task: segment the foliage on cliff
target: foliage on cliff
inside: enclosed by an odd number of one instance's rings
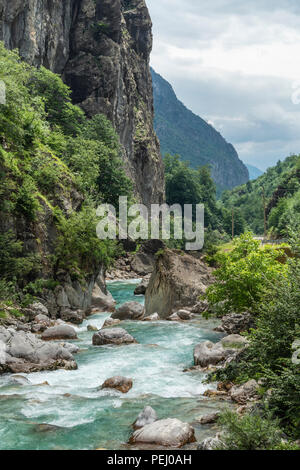
[[[97,115],[89,121],[81,109],[71,103],[70,90],[58,76],[42,67],[37,69],[28,65],[21,60],[17,52],[8,52],[0,42],[0,78],[6,85],[6,104],[0,104],[0,241],[1,279],[16,284],[21,287],[38,276],[54,276],[57,269],[72,269],[74,274],[83,275],[90,273],[101,263],[109,263],[113,255],[113,244],[98,240],[95,229],[96,225],[95,206],[102,201],[114,203],[119,195],[131,196],[131,184],[123,169],[117,137],[110,123],[104,116]]]

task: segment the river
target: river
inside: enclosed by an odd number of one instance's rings
[[[198,372],[183,372],[184,369],[193,365],[193,349],[196,344],[204,340],[218,341],[220,335],[212,331],[213,323],[203,319],[185,323],[169,322],[122,322],[121,326],[127,330],[140,343],[131,345],[92,347],[92,332],[87,331],[87,325],[91,324],[101,328],[105,320],[111,314],[100,313],[86,319],[83,324],[76,328],[79,339],[76,343],[82,351],[75,356],[79,370],[32,373],[25,376],[32,382],[27,385],[14,385],[9,382],[9,375],[0,377],[0,449],[51,449],[128,449],[127,442],[131,432],[131,424],[146,405],[152,406],[156,411],[159,418],[175,417],[193,424],[198,441],[211,434],[210,429],[195,422],[197,416],[216,410],[219,404],[206,399],[202,395],[205,389],[212,387],[203,383],[204,375]],[[108,288],[119,305],[129,300],[145,301],[143,296],[134,297],[133,291],[139,280],[108,283]],[[108,378],[116,375],[122,375],[133,379],[133,387],[126,396],[117,391],[99,390],[99,386]],[[49,385],[40,385],[47,381]]]

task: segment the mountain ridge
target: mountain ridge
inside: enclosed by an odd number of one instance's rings
[[[232,144],[228,143],[214,128],[203,119],[191,111],[178,99],[172,86],[160,75],[151,67],[153,85],[154,105],[155,112],[154,115],[154,127],[160,141],[162,154],[170,153],[180,155],[182,159],[190,161],[191,166],[195,168],[199,166],[207,165],[211,166],[212,176],[217,185],[219,192],[225,189],[230,189],[248,181],[249,177],[247,168],[239,158],[237,153]]]

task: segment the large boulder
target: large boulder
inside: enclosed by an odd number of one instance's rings
[[[115,376],[108,379],[102,384],[101,389],[107,389],[105,388],[115,389],[125,394],[126,393],[132,388],[133,384],[133,383],[132,379],[120,376]]]
[[[139,320],[143,317],[144,313],[144,306],[137,302],[131,301],[125,303],[118,308],[111,316],[111,318],[115,319],[124,320]]]
[[[155,411],[152,407],[148,406],[146,406],[140,413],[135,421],[132,426],[136,430],[141,428],[156,421],[157,421],[157,415]]]
[[[109,292],[105,292],[100,288],[98,284],[95,284],[92,294],[92,307],[96,308],[99,310],[97,311],[106,312],[114,312],[115,310],[116,301],[114,300],[112,296]]]
[[[235,350],[231,348],[224,348],[221,342],[215,344],[210,341],[205,341],[195,346],[194,352],[194,363],[196,366],[198,365],[204,368],[212,365],[216,365],[225,360],[231,355],[235,353]]]
[[[242,405],[247,403],[249,400],[254,399],[257,397],[257,393],[259,386],[259,384],[253,379],[240,386],[236,386],[232,387],[230,391],[230,395],[231,399],[237,403]]]
[[[42,337],[42,339],[46,341],[51,340],[59,340],[64,339],[69,340],[73,340],[77,339],[77,335],[75,329],[69,325],[61,324],[62,325],[57,325],[49,328],[43,332]]]
[[[176,419],[166,419],[162,420],[159,420],[145,426],[135,431],[130,438],[130,444],[134,444],[138,443],[145,444],[154,444],[168,447],[179,448],[186,444],[196,441],[193,428],[188,423],[184,423]]]
[[[68,349],[57,343],[47,343],[41,340],[36,336],[31,333],[20,331],[16,331],[11,328],[6,329],[0,326],[0,373],[12,372],[13,373],[26,373],[35,372],[43,370],[55,370],[60,368],[73,369],[77,368],[76,362]]]
[[[92,339],[93,345],[99,346],[103,345],[112,344],[117,345],[135,343],[137,342],[127,331],[122,328],[113,328],[101,330],[94,334]]]
[[[174,312],[183,308],[194,306],[200,296],[204,294],[208,285],[213,281],[212,274],[212,269],[200,260],[181,252],[165,249],[156,256],[155,268],[152,274],[145,296],[145,302],[146,316],[152,315],[150,314],[157,312],[161,318],[166,319]]]

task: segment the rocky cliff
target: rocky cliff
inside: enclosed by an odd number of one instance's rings
[[[0,38],[8,49],[18,48],[22,57],[32,65],[42,65],[61,75],[73,92],[73,102],[80,105],[90,116],[99,113],[104,113],[113,123],[120,137],[120,141],[124,149],[124,159],[128,173],[134,181],[136,193],[143,202],[147,204],[163,201],[163,171],[158,141],[153,129],[153,115],[152,84],[149,66],[149,58],[152,45],[151,20],[144,0],[13,0],[0,0]]]
[[[241,184],[245,183],[249,180],[249,176],[247,168],[239,158],[237,153],[233,146],[224,139],[221,134],[204,120],[185,107],[183,103],[179,101],[172,87],[169,83],[153,70],[152,71],[155,113],[155,129],[160,140],[161,148],[163,155],[167,153],[178,154],[185,160],[189,161],[192,167],[196,168],[200,166],[207,165],[211,166],[211,172],[219,193],[225,189],[230,189]]]

